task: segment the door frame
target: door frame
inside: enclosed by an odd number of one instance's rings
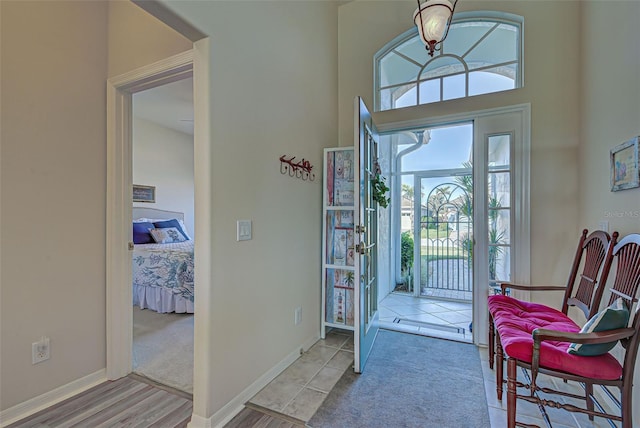
[[[529,103],[520,104],[489,109],[458,113],[450,115],[381,123],[379,117],[376,124],[380,135],[425,127],[474,121],[474,142],[480,138],[475,124],[479,119],[509,113],[519,113],[522,131],[522,142],[514,148],[517,152],[514,163],[514,168],[517,172],[517,178],[513,186],[515,197],[513,208],[519,219],[515,224],[513,232],[518,238],[517,248],[513,248],[513,256],[516,267],[512,276],[512,281],[524,284],[530,284],[530,161],[531,107]],[[480,297],[488,295],[489,289],[474,286],[473,313],[473,344],[484,346],[488,343],[488,315],[487,300]],[[400,234],[395,232],[397,224],[400,220],[396,219],[392,228],[394,235],[390,241],[391,249],[389,253],[393,254],[400,249]],[[396,178],[393,185],[395,194],[399,194],[399,182]],[[474,263],[474,275],[479,275],[481,272]],[[518,298],[529,299],[528,294],[518,294]],[[474,177],[474,183],[478,183],[478,177]],[[481,145],[474,145],[474,150]],[[398,265],[394,261],[393,266]],[[395,200],[399,200],[396,195]]]
[[[421,191],[416,193],[414,190],[414,208],[413,212],[414,220],[413,224],[414,230],[414,260],[413,264],[414,268],[413,272],[414,280],[412,296],[417,297],[422,297],[420,284],[419,280],[416,287],[416,282],[415,278],[421,278],[421,259],[422,255],[421,248],[422,242],[420,238],[421,234],[421,226],[422,218],[421,213],[422,205],[425,201],[422,200],[422,195]],[[426,172],[414,173],[414,189],[418,189],[421,189],[421,185],[422,179],[460,176],[465,168],[459,168],[455,169],[451,169],[431,170]],[[471,173],[473,174],[474,169],[472,166]],[[473,267],[472,269],[472,278],[473,276]]]
[[[134,93],[187,78],[193,76],[193,51],[190,50],[107,80],[107,252],[107,378],[114,381],[132,372],[133,332],[132,292],[131,281],[131,251],[128,244],[132,241],[132,232],[129,226],[132,220],[132,125],[132,101]]]

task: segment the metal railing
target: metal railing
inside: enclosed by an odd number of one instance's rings
[[[421,267],[420,290],[422,295],[435,295],[466,300],[471,298],[470,294],[473,286],[471,233],[471,221],[457,221],[451,222],[435,222],[427,221],[423,223],[427,230],[432,229],[430,237],[421,239]],[[453,293],[445,293],[441,291],[450,291]]]

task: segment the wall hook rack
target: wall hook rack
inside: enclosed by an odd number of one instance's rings
[[[307,180],[311,181],[315,181],[315,175],[312,171],[313,167],[308,160],[303,159],[297,162],[294,162],[295,156],[290,158],[291,159],[286,159],[286,155],[282,155],[279,159],[281,163],[280,168],[280,172],[283,174],[288,174],[289,176],[299,178],[305,181]]]

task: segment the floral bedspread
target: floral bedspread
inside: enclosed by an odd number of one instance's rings
[[[194,298],[194,242],[190,240],[185,242],[165,244],[147,244],[135,245],[133,253],[133,283],[138,286],[147,287],[162,287],[193,302]]]

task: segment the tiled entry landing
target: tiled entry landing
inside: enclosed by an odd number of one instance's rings
[[[320,340],[272,381],[249,401],[248,406],[254,405],[283,414],[303,424],[309,420],[320,406],[329,392],[347,369],[352,367],[354,362],[353,341],[353,334],[347,331],[339,330],[331,330],[324,340]]]

